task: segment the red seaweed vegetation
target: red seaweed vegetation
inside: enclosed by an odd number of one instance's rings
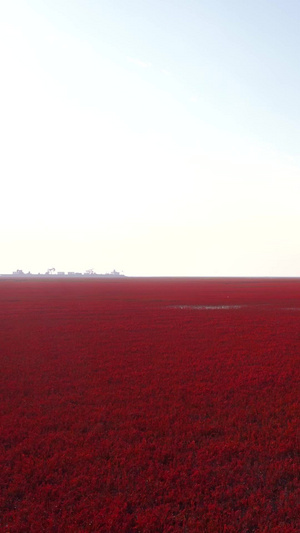
[[[300,530],[299,441],[300,279],[107,279],[61,280],[53,279],[0,280],[1,444],[0,509],[0,530],[9,533],[73,532],[134,533],[184,532],[193,533],[295,533]]]

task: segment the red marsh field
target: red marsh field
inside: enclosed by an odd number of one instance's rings
[[[300,279],[111,278],[95,279],[59,279],[0,279],[1,446],[0,529],[8,533],[98,533],[157,533],[161,532],[214,533],[298,533],[300,529],[299,448],[300,290]]]

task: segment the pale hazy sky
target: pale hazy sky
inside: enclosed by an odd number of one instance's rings
[[[18,268],[33,272],[45,272],[50,266],[60,270],[83,270],[91,268],[101,272],[117,269],[128,275],[244,276],[300,276],[300,67],[300,0],[1,0],[0,5],[0,132],[1,146],[0,169],[0,273],[6,273]]]

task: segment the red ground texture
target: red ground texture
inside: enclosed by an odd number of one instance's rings
[[[132,533],[136,532],[241,533],[260,532],[295,533],[300,531],[299,428],[300,279],[159,279],[143,278],[59,279],[0,279],[1,446],[0,530],[8,533],[75,532]]]

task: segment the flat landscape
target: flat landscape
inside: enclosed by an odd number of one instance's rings
[[[162,532],[213,533],[298,533],[300,529],[299,429],[300,309],[300,279],[222,278],[177,278],[57,279],[53,276],[45,279],[0,279],[1,450],[0,501],[0,530],[9,533],[43,532],[74,533],[158,533]]]

